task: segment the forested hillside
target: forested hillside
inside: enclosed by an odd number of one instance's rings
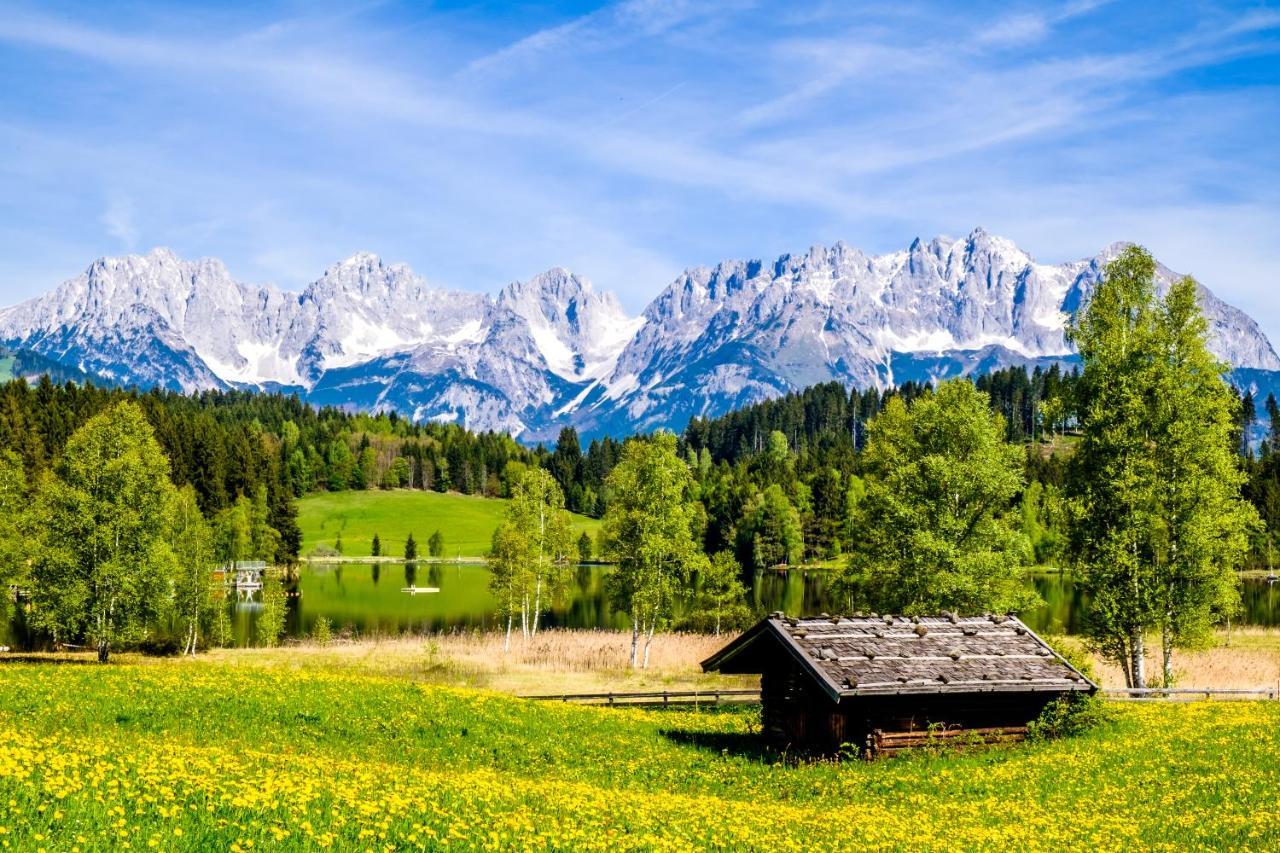
[[[601,518],[611,499],[605,480],[619,459],[623,441],[597,438],[584,448],[573,429],[563,429],[555,446],[530,448],[501,433],[473,433],[453,424],[413,423],[394,414],[367,415],[314,407],[286,395],[213,391],[191,396],[161,391],[125,391],[42,379],[33,387],[19,379],[0,385],[0,445],[20,455],[30,483],[56,459],[70,434],[92,416],[123,398],[140,402],[170,463],[173,482],[193,485],[202,511],[211,518],[235,506],[237,499],[265,501],[271,525],[280,533],[280,561],[297,557],[300,543],[292,498],[319,491],[412,488],[505,498],[518,475],[530,466],[547,468],[563,489],[568,510]],[[708,554],[732,549],[744,567],[834,559],[847,549],[849,496],[860,488],[867,425],[894,396],[910,402],[931,389],[914,381],[888,391],[848,389],[833,381],[713,419],[693,419],[681,437],[680,450],[694,469],[706,522],[703,543]],[[1007,369],[979,377],[975,384],[1004,418],[1007,441],[1024,446],[1027,485],[1009,511],[1017,513],[1041,563],[1056,562],[1064,523],[1061,496],[1077,413],[1073,400],[1078,374],[1054,367],[1044,370]],[[1240,408],[1240,447],[1249,477],[1246,493],[1266,522],[1269,535],[1256,537],[1253,561],[1266,565],[1280,526],[1280,411],[1272,398],[1259,405],[1246,395]],[[1271,434],[1258,446],[1248,446],[1243,426],[1260,413],[1271,419]]]

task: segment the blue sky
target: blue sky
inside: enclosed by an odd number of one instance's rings
[[[1042,261],[1088,256],[1115,239],[1137,240],[1256,316],[1280,340],[1280,10],[1263,4],[1083,2],[1061,4],[630,2],[612,4],[462,3],[271,4],[15,3],[0,0],[0,304],[43,292],[102,256],[166,245],[185,256],[220,256],[239,279],[298,289],[335,261],[361,248],[409,264],[435,284],[486,291],[558,264],[582,273],[638,310],[683,268],[731,257],[769,257],[840,239],[877,253],[903,247],[916,235],[965,234],[976,224],[1013,239]]]

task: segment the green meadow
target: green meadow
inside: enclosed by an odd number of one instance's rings
[[[8,663],[0,666],[0,846],[21,850],[482,849],[645,850],[706,849],[832,850],[839,849],[934,850],[1276,849],[1280,842],[1280,704],[1269,702],[1130,703],[1113,709],[1113,720],[1079,737],[958,754],[921,755],[874,762],[786,761],[759,748],[757,707],[713,711],[582,708],[341,671],[170,659],[112,666]]]
[[[305,556],[319,546],[334,547],[340,535],[343,556],[354,557],[370,556],[373,536],[379,535],[384,556],[402,557],[406,540],[411,533],[417,542],[419,557],[427,557],[427,539],[438,529],[444,538],[445,558],[479,558],[488,551],[492,534],[501,520],[507,504],[506,500],[449,493],[409,490],[330,492],[308,495],[298,500],[298,522],[303,533],[301,553]],[[586,530],[594,539],[600,524],[599,520],[574,515],[574,537]]]

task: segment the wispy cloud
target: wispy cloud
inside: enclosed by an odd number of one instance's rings
[[[102,214],[101,221],[108,234],[117,239],[125,251],[133,251],[137,244],[138,231],[134,221],[135,211],[134,204],[128,196],[118,195],[111,199]]]
[[[1210,284],[1251,299],[1246,267],[1266,281],[1262,260],[1280,249],[1244,250],[1246,214],[1268,223],[1280,216],[1280,14],[1268,8],[1171,7],[1154,16],[1123,3],[1027,3],[978,11],[941,2],[768,4],[625,0],[579,15],[552,17],[521,7],[449,9],[389,2],[332,10],[286,4],[212,10],[142,4],[90,7],[12,4],[0,18],[0,52],[32,73],[8,77],[0,95],[0,297],[24,295],[82,267],[86,255],[165,243],[184,253],[222,255],[237,275],[297,287],[343,253],[367,248],[410,263],[433,280],[482,290],[566,262],[639,307],[683,265],[781,252],[838,237],[878,251],[936,231],[1003,230],[1049,260],[1093,250],[1114,239],[1178,234],[1183,246],[1210,246],[1184,236],[1202,228],[1235,256],[1230,283],[1216,282],[1205,247],[1178,262]]]

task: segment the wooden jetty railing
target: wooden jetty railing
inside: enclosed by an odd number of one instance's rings
[[[725,689],[720,690],[643,692],[571,693],[532,695],[521,697],[532,700],[594,705],[647,705],[759,703],[761,693],[755,689]],[[1211,699],[1236,700],[1280,700],[1280,688],[1239,689],[1235,688],[1106,688],[1099,692],[1110,701],[1193,701]]]

